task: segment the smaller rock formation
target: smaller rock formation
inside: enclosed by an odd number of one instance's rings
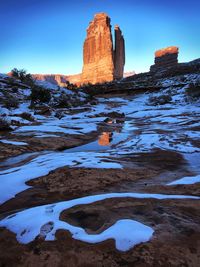
[[[123,77],[125,61],[125,48],[124,39],[121,31],[118,25],[116,25],[115,28],[115,42],[114,59],[114,69],[115,73],[114,74],[114,78],[117,79],[117,80],[122,78]]]
[[[173,67],[177,65],[178,63],[178,56],[179,48],[175,46],[171,46],[171,47],[164,48],[156,51],[155,54],[155,58],[154,62],[155,64],[150,67],[150,71],[158,71],[164,68]]]

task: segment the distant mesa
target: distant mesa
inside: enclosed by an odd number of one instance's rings
[[[163,68],[169,67],[173,67],[177,65],[178,63],[178,58],[179,48],[175,46],[169,46],[171,47],[164,48],[156,51],[155,54],[155,58],[154,62],[155,64],[150,67],[150,71],[158,71],[162,69]]]
[[[123,77],[124,78],[126,78],[132,76],[136,74],[135,71],[127,71],[129,72],[124,72]]]
[[[106,13],[99,13],[95,15],[93,20],[91,21],[87,30],[87,36],[84,43],[83,52],[83,66],[81,83],[92,83],[92,84],[112,81],[116,79],[122,79],[124,70],[125,58],[125,50],[124,39],[121,31],[118,25],[115,26],[115,48],[113,45],[113,40],[112,36],[111,29],[110,19]]]

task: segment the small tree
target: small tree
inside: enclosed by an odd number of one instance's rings
[[[16,97],[10,93],[6,91],[4,91],[3,94],[4,96],[1,101],[4,107],[8,108],[6,109],[14,108],[18,108],[19,104],[19,100],[16,98],[18,97]]]
[[[51,93],[49,89],[44,88],[40,86],[34,85],[31,89],[31,93],[30,98],[32,102],[36,102],[47,103],[50,101],[51,97]]]
[[[65,84],[67,85],[64,85],[64,88],[66,88],[70,90],[76,90],[77,89],[77,85],[74,84],[69,82],[70,81],[66,81]]]
[[[12,130],[12,129],[9,122],[4,118],[2,117],[0,117],[0,131],[7,131]]]
[[[200,98],[200,82],[198,81],[199,82],[191,83],[190,83],[186,89],[186,93],[189,97],[194,98]]]
[[[34,81],[30,73],[27,73],[25,69],[20,69],[18,70],[17,68],[13,68],[15,69],[12,69],[11,74],[12,77],[18,79],[24,83],[25,83],[31,86],[34,84]]]

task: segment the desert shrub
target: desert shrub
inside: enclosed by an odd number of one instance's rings
[[[68,97],[66,94],[62,93],[57,101],[57,105],[56,106],[60,108],[64,108],[69,107],[71,106],[70,101],[69,95]]]
[[[62,111],[58,110],[55,112],[55,117],[59,119],[63,118],[64,117],[64,113]]]
[[[195,98],[199,98],[200,96],[200,84],[199,82],[197,83],[190,83],[188,87],[186,89],[186,94],[190,97]]]
[[[32,102],[36,102],[47,103],[51,100],[51,94],[50,90],[40,86],[35,85],[31,87],[31,93],[30,98]]]
[[[18,87],[17,86],[13,86],[11,89],[13,93],[17,93],[18,91]]]
[[[168,94],[164,94],[166,95],[153,96],[149,97],[148,102],[149,105],[153,105],[154,106],[159,105],[163,105],[171,102],[172,101],[172,97]]]
[[[34,121],[34,118],[33,117],[30,113],[26,112],[22,112],[24,113],[20,114],[21,118],[22,118],[29,121]]]
[[[9,109],[10,108],[18,108],[19,104],[19,100],[14,96],[11,94],[7,92],[4,92],[4,99],[3,97],[2,102],[3,106]]]
[[[11,76],[14,78],[18,79],[22,82],[31,86],[32,85],[34,84],[34,81],[30,73],[27,73],[26,70],[22,69],[19,69],[19,70],[16,68],[15,68],[11,70]]]
[[[76,90],[78,88],[77,85],[74,84],[69,82],[70,81],[66,81],[65,84],[67,84],[62,87],[69,89],[70,90]]]
[[[10,124],[5,118],[1,117],[0,118],[0,131],[12,130],[12,127],[11,129]]]

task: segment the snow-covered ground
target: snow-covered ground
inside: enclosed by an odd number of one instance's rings
[[[162,91],[123,97],[99,98],[96,105],[84,104],[85,111],[78,111],[77,107],[62,110],[63,115],[60,119],[55,116],[56,112],[54,109],[49,116],[35,114],[31,107],[28,99],[17,108],[8,109],[1,106],[0,113],[9,121],[15,120],[22,124],[18,126],[14,126],[13,140],[0,139],[0,142],[16,145],[26,145],[26,142],[18,142],[14,140],[15,136],[31,135],[40,138],[70,134],[83,135],[95,131],[106,134],[112,132],[112,137],[106,146],[101,148],[101,143],[97,140],[92,143],[60,152],[49,152],[39,155],[24,164],[23,162],[16,167],[10,166],[0,172],[1,185],[0,192],[0,202],[3,203],[29,187],[25,183],[31,179],[46,175],[51,171],[64,166],[89,168],[123,168],[120,158],[121,156],[144,152],[150,152],[158,148],[163,150],[174,151],[184,154],[200,152],[199,142],[199,131],[200,101],[191,102],[186,96],[185,91],[188,79],[199,79],[198,75],[190,77],[186,74],[184,82],[180,88],[172,87],[181,83],[174,78],[158,81],[163,87]],[[76,205],[87,204],[109,198],[123,197],[167,199],[199,199],[199,197],[178,195],[167,195],[124,193],[109,194],[93,196],[32,208],[7,217],[0,222],[0,226],[4,226],[16,233],[19,241],[25,243],[32,241],[38,234],[45,235],[46,240],[54,240],[56,230],[63,229],[70,231],[73,238],[91,243],[97,243],[112,238],[116,240],[116,248],[122,251],[126,251],[138,243],[147,241],[152,237],[154,230],[148,226],[132,220],[120,220],[100,234],[90,235],[83,229],[59,220],[59,216],[62,211]],[[199,173],[197,169],[197,175],[170,182],[168,185],[183,184],[189,184],[200,182]],[[171,102],[161,105],[151,105],[149,101],[150,97],[157,97],[171,94]],[[117,122],[115,118],[111,124],[104,122],[110,112],[124,113],[124,120]],[[28,121],[18,116],[24,112],[30,113],[35,122]],[[28,96],[29,89],[25,89],[24,95]],[[52,88],[57,95],[57,88]],[[84,94],[79,98],[85,98]]]

